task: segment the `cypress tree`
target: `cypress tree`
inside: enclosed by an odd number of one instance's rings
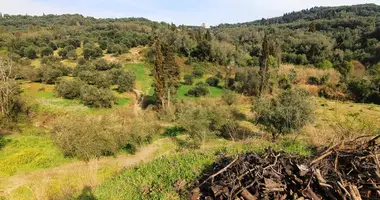
[[[164,62],[165,80],[165,85],[167,96],[167,102],[169,106],[171,96],[176,94],[177,93],[177,89],[179,85],[180,79],[180,69],[175,60],[175,50],[173,45],[171,45],[167,48],[167,50]]]
[[[264,39],[262,45],[262,54],[260,62],[260,69],[261,81],[260,85],[259,96],[263,96],[262,95],[266,89],[267,84],[268,80],[269,62],[269,57],[270,53],[267,34],[265,34]]]
[[[155,51],[156,51],[154,68],[153,72],[154,76],[154,81],[155,93],[156,101],[159,107],[163,106],[164,105],[165,93],[165,84],[164,67],[163,62],[164,62],[161,45],[159,39],[156,39],[155,46]]]

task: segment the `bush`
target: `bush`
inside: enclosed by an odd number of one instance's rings
[[[349,92],[357,102],[366,102],[368,97],[370,96],[372,92],[371,89],[371,81],[366,79],[353,79],[349,81],[348,86],[347,88]]]
[[[203,70],[199,69],[200,68],[195,68],[193,72],[194,73],[192,73],[195,78],[202,78],[204,74]]]
[[[198,97],[203,96],[205,96],[210,93],[209,92],[208,85],[202,82],[198,82],[195,87],[191,88],[188,92],[187,95],[190,96]]]
[[[247,70],[244,69],[237,72],[236,72],[234,81],[233,82],[233,90],[234,88],[236,92],[249,96],[257,95],[259,90],[260,82],[261,78],[259,74],[256,70],[249,69]]]
[[[333,64],[328,60],[323,60],[323,61],[318,63],[315,65],[317,68],[324,69],[328,69],[333,67]]]
[[[314,76],[310,76],[308,79],[308,84],[315,85],[319,85],[320,83],[320,82],[319,78]]]
[[[41,51],[41,57],[49,56],[53,55],[53,49],[50,47],[44,47]]]
[[[122,111],[121,113],[115,114],[99,116],[92,116],[72,115],[59,118],[53,123],[52,132],[53,139],[55,142],[62,150],[66,156],[76,157],[83,160],[88,161],[93,158],[98,158],[101,156],[105,156],[114,155],[122,150],[132,153],[139,147],[143,145],[151,142],[155,135],[160,134],[160,127],[154,112],[146,111],[141,115],[135,115],[127,111]]]
[[[324,85],[328,84],[330,78],[330,74],[328,73],[326,74],[325,74],[320,78],[314,76],[310,76],[308,79],[308,84],[315,85]]]
[[[229,123],[232,118],[231,108],[227,106],[223,106],[215,104],[215,102],[205,101],[199,101],[197,102],[191,102],[185,103],[179,106],[177,114],[178,114],[178,123],[190,137],[192,139],[198,142],[202,142],[210,138],[212,138],[220,134],[220,132],[223,128],[224,125]]]
[[[134,87],[136,77],[132,74],[128,72],[122,71],[121,74],[120,73],[118,77],[117,75],[117,84],[118,86],[117,91],[120,92],[126,92],[132,90]]]
[[[222,100],[228,105],[232,105],[236,103],[237,99],[237,96],[235,92],[230,90],[226,90],[228,89],[224,90],[224,92],[222,96]]]
[[[37,52],[35,48],[33,47],[27,47],[26,49],[25,47],[24,54],[25,56],[30,59],[33,59],[37,58]]]
[[[55,90],[58,94],[60,96],[67,99],[74,99],[79,97],[80,95],[80,89],[83,84],[83,82],[75,78],[71,80],[65,79],[60,79],[56,85],[55,88]]]
[[[110,89],[100,89],[90,85],[85,85],[81,88],[80,95],[80,99],[82,103],[90,107],[99,108],[111,108],[116,100]]]
[[[219,83],[219,79],[215,77],[210,77],[206,79],[206,83],[210,86],[215,87],[217,87]]]
[[[218,73],[214,76],[220,80],[224,79],[223,78],[223,76],[221,72],[216,72]]]
[[[67,57],[68,52],[66,48],[62,48],[64,49],[60,49],[58,52],[58,54],[62,59],[66,59]]]
[[[286,76],[281,77],[278,82],[279,89],[280,88],[286,90],[291,89],[292,87],[291,81],[289,77],[285,75]]]
[[[185,74],[187,75],[184,75],[184,84],[187,85],[192,85],[193,83],[193,76],[189,74]]]
[[[59,77],[66,76],[70,73],[71,69],[71,68],[65,66],[60,63],[50,63],[48,64],[44,64],[39,68],[37,69],[38,71],[37,79],[47,84],[52,84],[56,83],[56,82]]]
[[[270,132],[274,140],[280,135],[291,133],[299,130],[308,123],[312,121],[312,113],[313,115],[312,105],[305,91],[299,90],[285,90],[280,96],[276,98],[271,100],[265,99],[260,99],[256,104],[254,108],[257,116],[257,122],[263,126],[265,130]]]
[[[72,60],[76,60],[78,56],[77,55],[76,51],[74,50],[70,50],[69,52],[68,50],[67,57],[68,58]]]
[[[88,161],[93,158],[98,158],[101,156],[113,155],[117,153],[120,147],[119,140],[123,135],[122,128],[115,123],[115,121],[105,118],[101,118],[94,116],[89,116],[85,117],[81,116],[72,116],[68,118],[66,117],[56,121],[53,127],[53,138],[56,144],[61,148],[65,155],[65,156],[76,157],[83,160]]]

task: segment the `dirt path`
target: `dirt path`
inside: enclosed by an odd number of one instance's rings
[[[36,181],[41,182],[47,182],[55,178],[65,177],[67,175],[74,174],[91,170],[97,170],[107,167],[115,167],[120,169],[129,167],[134,166],[142,162],[146,162],[153,159],[155,153],[161,145],[168,141],[168,138],[158,140],[151,144],[143,148],[134,155],[123,155],[116,157],[110,157],[102,158],[97,161],[93,161],[88,163],[82,161],[78,161],[68,164],[49,169],[45,169],[28,173],[19,174],[10,177],[0,178],[0,194],[6,195],[11,193],[15,189],[19,187]]]

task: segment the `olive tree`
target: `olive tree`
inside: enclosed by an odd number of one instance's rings
[[[266,98],[259,99],[254,108],[257,116],[257,122],[262,125],[265,130],[271,133],[274,140],[280,135],[288,134],[299,130],[308,123],[312,121],[313,117],[313,111],[312,106],[307,93],[302,90],[286,90],[276,98],[272,99],[264,99]]]

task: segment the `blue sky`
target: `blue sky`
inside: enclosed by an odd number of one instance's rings
[[[172,22],[176,24],[199,25],[202,23],[209,25],[216,25],[220,23],[231,23],[251,21],[258,19],[279,16],[287,12],[296,11],[316,6],[326,6],[347,5],[369,3],[373,3],[380,4],[380,0],[189,0],[185,1],[173,0],[0,0],[0,12],[11,14],[27,14],[32,15],[53,14],[76,13],[82,14],[86,16],[101,17],[143,17],[157,21],[161,21]]]

